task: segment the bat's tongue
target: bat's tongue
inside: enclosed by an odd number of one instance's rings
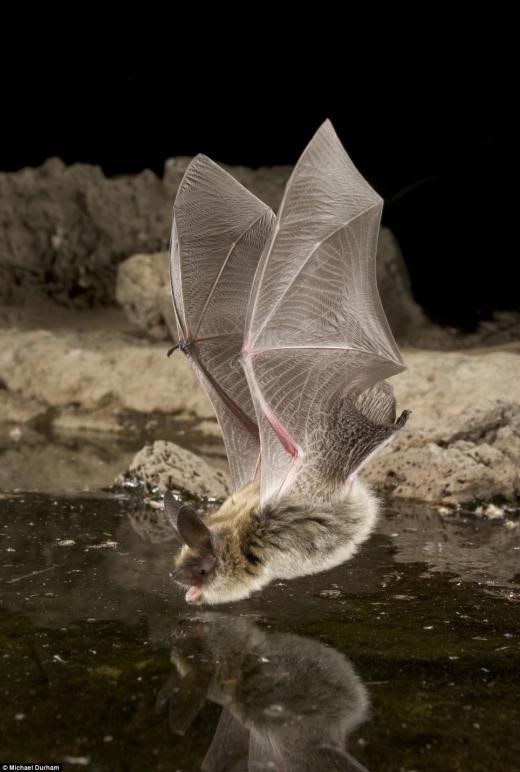
[[[200,598],[202,594],[202,588],[195,586],[193,586],[188,589],[185,596],[185,600],[190,603],[197,602]]]

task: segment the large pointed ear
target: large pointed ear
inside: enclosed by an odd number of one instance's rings
[[[182,503],[176,500],[170,490],[167,490],[164,495],[164,510],[171,525],[177,532],[177,520],[178,516]]]
[[[185,543],[198,555],[211,555],[215,556],[215,548],[214,539],[211,531],[204,523],[195,510],[188,505],[183,505],[179,511],[177,519],[177,528]]]
[[[191,506],[177,502],[170,491],[166,491],[164,498],[164,506],[165,512],[172,526],[176,530],[183,540],[193,551],[199,555],[215,555],[215,548],[213,535],[209,529]]]

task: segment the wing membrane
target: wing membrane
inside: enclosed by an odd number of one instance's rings
[[[376,284],[375,259],[382,201],[357,171],[342,146],[328,120],[318,131],[304,152],[289,181],[277,220],[256,272],[246,323],[245,370],[258,414],[264,415],[259,421],[262,449],[262,499],[264,503],[288,490],[310,447],[317,453],[317,443],[326,442],[325,429],[332,396],[337,393],[358,395],[382,380],[401,371],[404,367],[383,310]]]
[[[259,445],[257,421],[247,382],[239,361],[243,344],[245,317],[253,278],[259,258],[272,227],[274,216],[271,210],[210,159],[200,155],[192,161],[183,178],[175,200],[171,250],[171,275],[172,293],[181,345],[212,402],[222,430],[235,488],[240,488],[253,478],[258,465]]]

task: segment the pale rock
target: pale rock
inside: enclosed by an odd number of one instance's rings
[[[127,474],[132,478],[136,478],[150,488],[157,488],[162,491],[174,488],[188,493],[197,497],[210,497],[220,499],[225,498],[230,492],[229,480],[224,472],[213,468],[198,456],[183,448],[173,443],[164,441],[157,441],[151,445],[146,445],[135,457],[131,463]]]
[[[400,407],[413,412],[401,435],[363,470],[363,475],[397,497],[411,497],[441,505],[470,504],[499,497],[511,505],[517,504],[520,493],[520,356],[510,352],[441,352],[404,349],[403,355],[409,369],[392,380]],[[126,410],[145,416],[157,413],[195,422],[190,425],[211,439],[219,434],[212,409],[185,357],[178,352],[168,360],[164,345],[151,343],[125,333],[89,326],[75,329],[70,326],[62,329],[0,329],[0,382],[6,387],[0,390],[0,414],[11,418],[13,424],[24,426],[50,409],[55,425],[72,431],[87,428],[120,432]]]
[[[520,495],[520,357],[514,353],[494,352],[483,354],[409,351],[405,356],[409,369],[393,381],[400,407],[412,409],[412,415],[401,435],[373,460],[364,473],[367,479],[392,491],[394,496],[415,498],[439,504],[467,504],[496,497],[515,503]]]
[[[205,419],[213,417],[213,411],[194,374],[183,356],[168,358],[164,347],[103,333],[96,334],[58,333],[47,331],[0,330],[0,378],[10,391],[17,392],[25,398],[38,401],[52,407],[65,408],[73,407],[91,411],[110,406],[113,411],[132,410],[145,414],[156,411],[187,416],[192,415]]]
[[[46,405],[37,400],[27,398],[16,392],[4,388],[0,390],[0,423],[10,424],[27,423],[35,419],[44,415],[47,409]]]
[[[168,253],[161,252],[152,254],[135,255],[121,263],[118,270],[116,288],[116,299],[123,308],[128,318],[136,327],[146,331],[151,338],[159,340],[172,339],[177,341],[176,328],[170,290],[169,267],[169,257]]]

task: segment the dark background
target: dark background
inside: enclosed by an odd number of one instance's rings
[[[509,84],[510,65],[508,43],[495,39],[501,49],[498,56],[485,39],[476,39],[470,51],[451,47],[449,55],[442,40],[427,47],[420,38],[413,43],[399,41],[400,56],[385,51],[374,67],[365,67],[359,54],[322,60],[320,69],[306,48],[288,59],[271,57],[268,69],[261,60],[252,61],[247,45],[225,61],[210,48],[194,68],[184,52],[164,50],[159,42],[100,55],[93,43],[80,55],[72,49],[51,57],[45,50],[23,67],[10,67],[3,77],[5,110],[0,151],[0,170],[9,171],[40,164],[49,156],[61,156],[68,164],[79,161],[100,164],[107,175],[136,172],[148,167],[160,175],[166,158],[203,152],[217,160],[254,166],[294,162],[319,124],[328,116],[357,166],[386,200],[384,222],[395,232],[407,261],[416,297],[434,320],[470,329],[497,310],[518,308],[515,181],[513,169],[517,129],[513,118],[514,90]]]

